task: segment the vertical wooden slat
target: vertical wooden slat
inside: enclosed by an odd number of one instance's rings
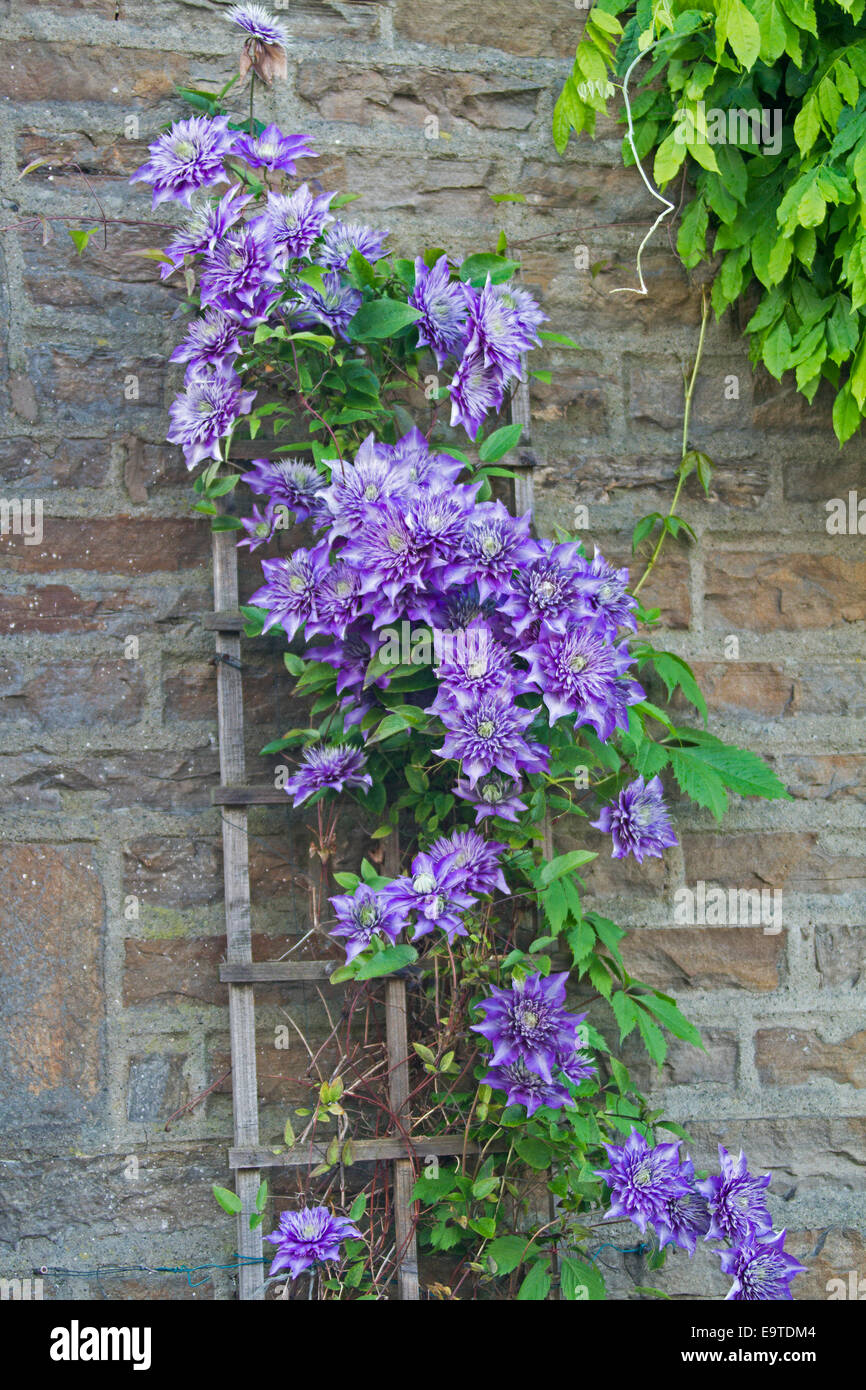
[[[256,1075],[254,986],[250,984],[229,984],[229,1002],[235,1147],[257,1147],[259,1140],[257,1081]],[[227,960],[233,964],[248,964],[252,962],[247,827],[247,811],[243,807],[222,807]],[[242,684],[239,635],[218,631],[216,638],[216,656],[228,656],[237,666],[219,660],[217,666],[218,715],[221,785],[242,785],[245,778]],[[213,533],[214,605],[216,611],[237,609],[238,602],[237,554],[232,532]],[[253,1211],[261,1174],[255,1169],[241,1169],[237,1175],[237,1191],[243,1206],[238,1218],[238,1255],[262,1261],[262,1229],[249,1230],[249,1218]],[[242,1264],[239,1273],[239,1296],[243,1301],[260,1300],[264,1297],[263,1266]]]
[[[406,984],[403,980],[391,979],[386,981],[385,1003],[386,1013],[386,1040],[389,1074],[389,1100],[391,1109],[405,1130],[410,1128],[408,1105],[410,1087]],[[395,1236],[398,1261],[398,1294],[401,1301],[414,1301],[420,1298],[415,1220],[416,1204],[412,1197],[415,1175],[413,1163],[407,1159],[396,1159],[393,1164],[393,1185]],[[397,876],[400,871],[399,837],[396,832],[385,841],[384,870],[390,876]]]

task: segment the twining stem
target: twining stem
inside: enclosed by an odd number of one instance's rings
[[[254,135],[254,99],[255,77],[255,72],[251,68],[250,73],[250,93],[249,116],[249,133],[251,140]]]
[[[681,492],[688,474],[681,468],[688,452],[688,435],[693,398],[702,358],[710,309],[710,301],[705,287],[702,287],[701,325],[696,354],[691,374],[685,389],[685,401],[680,464],[678,482],[666,518],[674,517]],[[632,591],[632,595],[637,595],[655,566],[668,533],[664,525],[644,573]]]

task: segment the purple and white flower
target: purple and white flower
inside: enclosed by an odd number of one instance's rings
[[[239,377],[232,369],[221,369],[209,375],[194,375],[188,380],[185,391],[177,396],[169,409],[171,423],[167,436],[169,442],[182,445],[188,469],[192,469],[204,459],[217,459],[221,457],[220,441],[229,435],[237,421],[251,409],[256,393],[252,391],[243,391]]]
[[[292,178],[297,172],[295,160],[304,157],[316,157],[315,152],[306,145],[308,136],[298,134],[286,135],[273,123],[256,135],[242,134],[237,135],[233,154],[252,168],[263,168],[273,171],[280,171]]]
[[[375,262],[382,254],[384,243],[388,235],[387,231],[379,231],[365,224],[336,221],[326,229],[323,243],[317,259],[321,265],[333,271],[339,271],[347,266],[352,252],[356,249],[369,262]]]
[[[261,561],[266,582],[249,598],[249,604],[269,610],[262,631],[266,632],[278,624],[282,624],[289,641],[307,620],[315,615],[316,597],[325,572],[321,556],[304,548],[297,548],[291,556]]]
[[[264,1238],[278,1248],[269,1272],[272,1276],[286,1269],[293,1280],[314,1264],[339,1260],[341,1243],[348,1238],[360,1238],[361,1233],[353,1223],[346,1218],[335,1216],[324,1206],[305,1208],[295,1212],[285,1211],[280,1214],[278,1228]]]
[[[631,853],[640,864],[645,856],[662,857],[664,849],[677,843],[664,802],[662,781],[657,775],[646,784],[640,775],[636,780],[623,789],[613,804],[601,810],[598,820],[589,823],[595,828],[611,834],[613,841],[612,858],[622,858]]]
[[[329,899],[340,924],[329,932],[333,937],[344,938],[347,964],[369,946],[374,937],[387,940],[393,946],[407,920],[407,913],[399,909],[391,898],[383,891],[375,890],[368,884],[361,882],[352,895],[338,895]]]
[[[199,190],[216,184],[230,182],[224,168],[224,160],[234,149],[235,133],[228,130],[228,116],[215,117],[197,116],[176,123],[149,147],[150,159],[132,175],[130,182],[145,181],[153,186],[153,207],[167,200],[174,200],[190,206],[192,195]]]
[[[340,792],[353,787],[363,786],[368,788],[372,786],[372,778],[366,770],[366,762],[362,751],[345,745],[334,745],[312,744],[303,751],[299,770],[285,782],[285,791],[293,797],[293,803],[296,807],[318,791],[325,789]]]
[[[749,1236],[767,1231],[773,1226],[763,1191],[769,1186],[772,1177],[768,1174],[758,1177],[752,1175],[748,1170],[746,1158],[742,1151],[736,1159],[720,1144],[719,1153],[721,1173],[694,1184],[707,1201],[710,1221],[706,1239],[726,1239],[735,1244],[745,1241]]]
[[[438,927],[445,932],[449,940],[468,934],[461,914],[473,906],[476,900],[463,889],[463,875],[455,864],[456,854],[435,859],[430,854],[420,853],[413,858],[410,874],[395,879],[384,891],[391,906],[403,912],[413,914],[415,919],[413,941],[428,934]]]
[[[495,770],[517,780],[521,771],[534,772],[543,770],[547,764],[547,749],[527,743],[524,734],[535,713],[516,706],[512,690],[502,688],[481,694],[457,688],[454,692],[453,703],[440,716],[446,728],[446,735],[441,746],[434,751],[444,757],[459,760],[470,787],[474,787],[481,777]]]
[[[460,357],[469,338],[467,289],[461,282],[451,280],[448,258],[443,254],[429,270],[421,256],[415,259],[415,285],[408,297],[409,305],[420,310],[421,316],[416,322],[419,346],[430,346],[441,369],[450,357]]]
[[[725,1301],[784,1301],[792,1299],[790,1281],[798,1274],[807,1272],[806,1267],[784,1251],[784,1247],[787,1231],[759,1235],[752,1233],[733,1248],[720,1252],[720,1264],[723,1272],[733,1277],[733,1282]]]
[[[290,194],[269,193],[266,207],[259,220],[267,243],[281,259],[306,257],[313,243],[321,234],[327,222],[333,220],[328,209],[334,194],[313,195],[305,182]]]
[[[635,1223],[644,1234],[648,1221],[658,1226],[664,1223],[670,1200],[687,1195],[691,1190],[689,1180],[679,1160],[679,1141],[650,1148],[646,1140],[637,1129],[633,1129],[624,1145],[604,1145],[610,1161],[610,1167],[596,1171],[596,1175],[604,1180],[610,1189],[612,1204],[604,1219],[626,1218]]]
[[[642,699],[644,692],[638,684],[625,676],[633,661],[624,645],[615,646],[608,639],[604,629],[590,624],[560,632],[542,623],[537,641],[522,653],[530,664],[529,681],[541,691],[552,723],[567,715],[574,715],[576,725],[589,724],[603,741],[609,740],[616,728],[628,729],[627,706]]]
[[[543,1077],[548,1084],[552,1084],[554,1071],[573,1059],[578,1047],[578,1029],[585,1016],[572,1014],[565,1009],[565,987],[568,971],[546,977],[536,973],[523,979],[514,979],[509,989],[494,988],[491,997],[483,999],[477,1006],[484,1014],[483,1022],[472,1026],[472,1030],[481,1034],[493,1043],[492,1066],[522,1060],[528,1069]]]

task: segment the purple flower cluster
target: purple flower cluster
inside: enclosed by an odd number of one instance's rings
[[[698,1239],[727,1241],[727,1245],[719,1251],[722,1271],[734,1277],[727,1300],[790,1300],[790,1280],[805,1268],[784,1251],[785,1231],[775,1233],[763,1193],[771,1176],[756,1177],[750,1174],[742,1151],[736,1160],[719,1145],[721,1174],[696,1182],[692,1161],[679,1158],[680,1141],[650,1147],[638,1130],[634,1129],[622,1145],[605,1145],[611,1165],[596,1172],[608,1185],[612,1201],[605,1219],[629,1219],[645,1234],[648,1224],[654,1228],[661,1248],[671,1243],[694,1255]]]
[[[330,900],[340,924],[331,934],[345,939],[347,962],[368,946],[375,935],[394,944],[403,928],[412,928],[411,940],[416,941],[439,928],[449,941],[468,934],[463,915],[476,908],[479,896],[489,895],[495,888],[507,894],[507,885],[499,860],[504,844],[484,839],[474,830],[463,829],[437,839],[426,852],[417,854],[412,860],[409,872],[376,889],[361,882],[353,894],[336,896]]]
[[[332,460],[330,480],[296,460],[277,463],[257,459],[246,478],[255,492],[311,520],[317,537],[311,549],[298,548],[291,557],[263,560],[265,582],[249,600],[267,611],[265,631],[280,623],[290,638],[303,628],[306,637],[329,639],[327,650],[312,645],[306,654],[335,666],[346,722],[358,722],[376,696],[365,682],[370,659],[399,623],[426,645],[439,690],[428,710],[442,731],[433,751],[459,765],[454,794],[474,806],[476,823],[493,815],[514,822],[527,805],[521,798],[524,779],[549,767],[549,751],[542,739],[549,724],[564,718],[576,727],[590,726],[601,739],[628,727],[628,710],[644,693],[628,673],[632,660],[616,623],[631,610],[603,607],[612,571],[598,556],[587,560],[572,543],[558,546],[531,538],[527,518],[514,518],[500,502],[477,502],[477,484],[459,484],[460,462],[432,451],[415,429],[391,446],[367,437],[352,460]],[[674,841],[656,780],[646,788],[637,782],[598,823],[614,833],[614,852],[655,853]],[[251,524],[256,540],[268,531],[268,513]],[[378,689],[389,684],[387,672],[378,678]]]
[[[493,994],[476,1005],[484,1014],[483,1021],[472,1028],[493,1044],[489,1070],[483,1079],[486,1084],[505,1091],[508,1104],[524,1104],[529,1118],[542,1105],[557,1109],[572,1103],[572,1096],[562,1083],[561,1077],[576,1084],[596,1071],[579,1044],[578,1029],[585,1016],[569,1013],[565,1008],[565,984],[569,972],[546,976],[535,974],[513,981],[509,989],[493,988]]]

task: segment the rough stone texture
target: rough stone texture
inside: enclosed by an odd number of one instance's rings
[[[201,0],[124,0],[116,22],[114,0],[1,2],[0,145],[5,234],[0,282],[0,497],[44,501],[43,543],[0,536],[0,805],[3,817],[0,965],[5,980],[0,1030],[4,1198],[0,1215],[0,1274],[16,1277],[35,1265],[228,1263],[235,1229],[213,1206],[210,1183],[230,1184],[224,1152],[232,1134],[226,1003],[217,968],[224,954],[219,814],[209,803],[218,774],[212,637],[195,619],[211,603],[208,525],[189,516],[189,478],[180,453],[163,442],[176,375],[164,362],[179,333],[176,298],[140,251],[161,240],[146,192],[126,182],[162,125],[180,114],[174,84],[229,79],[238,44]],[[691,422],[692,440],[716,462],[708,501],[690,481],[680,507],[699,534],[696,546],[670,545],[641,595],[662,610],[656,643],[690,659],[707,694],[713,731],[769,757],[794,800],[770,805],[734,799],[724,831],[671,790],[681,845],[661,862],[616,862],[598,831],[580,838],[601,853],[585,875],[592,904],[631,929],[625,957],[634,976],[678,996],[706,1037],[706,1054],[674,1041],[660,1076],[628,1039],[629,1065],[666,1113],[694,1134],[696,1161],[708,1166],[720,1141],[773,1173],[773,1209],[811,1273],[795,1284],[796,1297],[828,1298],[828,1283],[866,1269],[866,1118],[863,1015],[866,914],[862,836],[866,574],[860,537],[828,535],[826,502],[866,488],[866,447],[859,437],[839,451],[828,425],[828,392],[809,410],[790,384],[753,374],[733,315],[711,325]],[[266,98],[273,119],[314,137],[313,178],[364,195],[356,213],[386,227],[401,254],[440,244],[456,255],[491,245],[503,227],[555,329],[577,338],[583,350],[544,349],[553,383],[532,382],[538,528],[571,527],[580,504],[587,540],[626,565],[635,520],[670,503],[682,418],[681,367],[695,352],[703,271],[687,276],[660,235],[644,255],[647,298],[610,292],[635,283],[634,250],[658,210],[634,172],[621,167],[618,128],[607,122],[559,159],[549,136],[550,113],[583,20],[572,1],[292,0],[290,78]],[[307,928],[308,838],[303,819],[275,807],[250,818],[254,951],[275,956]],[[287,1098],[308,1094],[307,1061],[295,1034],[285,1050],[274,1043],[285,1007],[310,1039],[326,1036],[318,995],[302,989],[261,991],[260,1074],[268,1137],[281,1134]],[[278,760],[257,758],[263,743],[306,719],[306,707],[290,698],[277,642],[245,647],[249,776],[269,781]],[[697,883],[783,893],[783,931],[677,924],[674,894]],[[231,1298],[232,1275],[217,1271],[197,1290],[181,1275],[48,1281],[48,1297]],[[662,1279],[674,1297],[721,1298],[717,1264],[703,1251],[695,1261],[672,1261]],[[45,245],[39,215],[97,220],[96,193],[110,216],[130,219],[77,255],[59,220]],[[617,1298],[653,1281],[640,1258],[607,1251],[600,1257]],[[355,869],[366,840],[353,824],[339,843],[339,867]],[[241,557],[242,595],[259,584],[259,556]],[[168,1117],[217,1081],[215,1090],[164,1129]],[[523,192],[525,204],[493,204],[490,194]],[[595,273],[576,269],[575,248],[585,246]],[[16,173],[39,158],[48,161],[22,181]],[[592,1016],[614,1036],[597,1000]]]

